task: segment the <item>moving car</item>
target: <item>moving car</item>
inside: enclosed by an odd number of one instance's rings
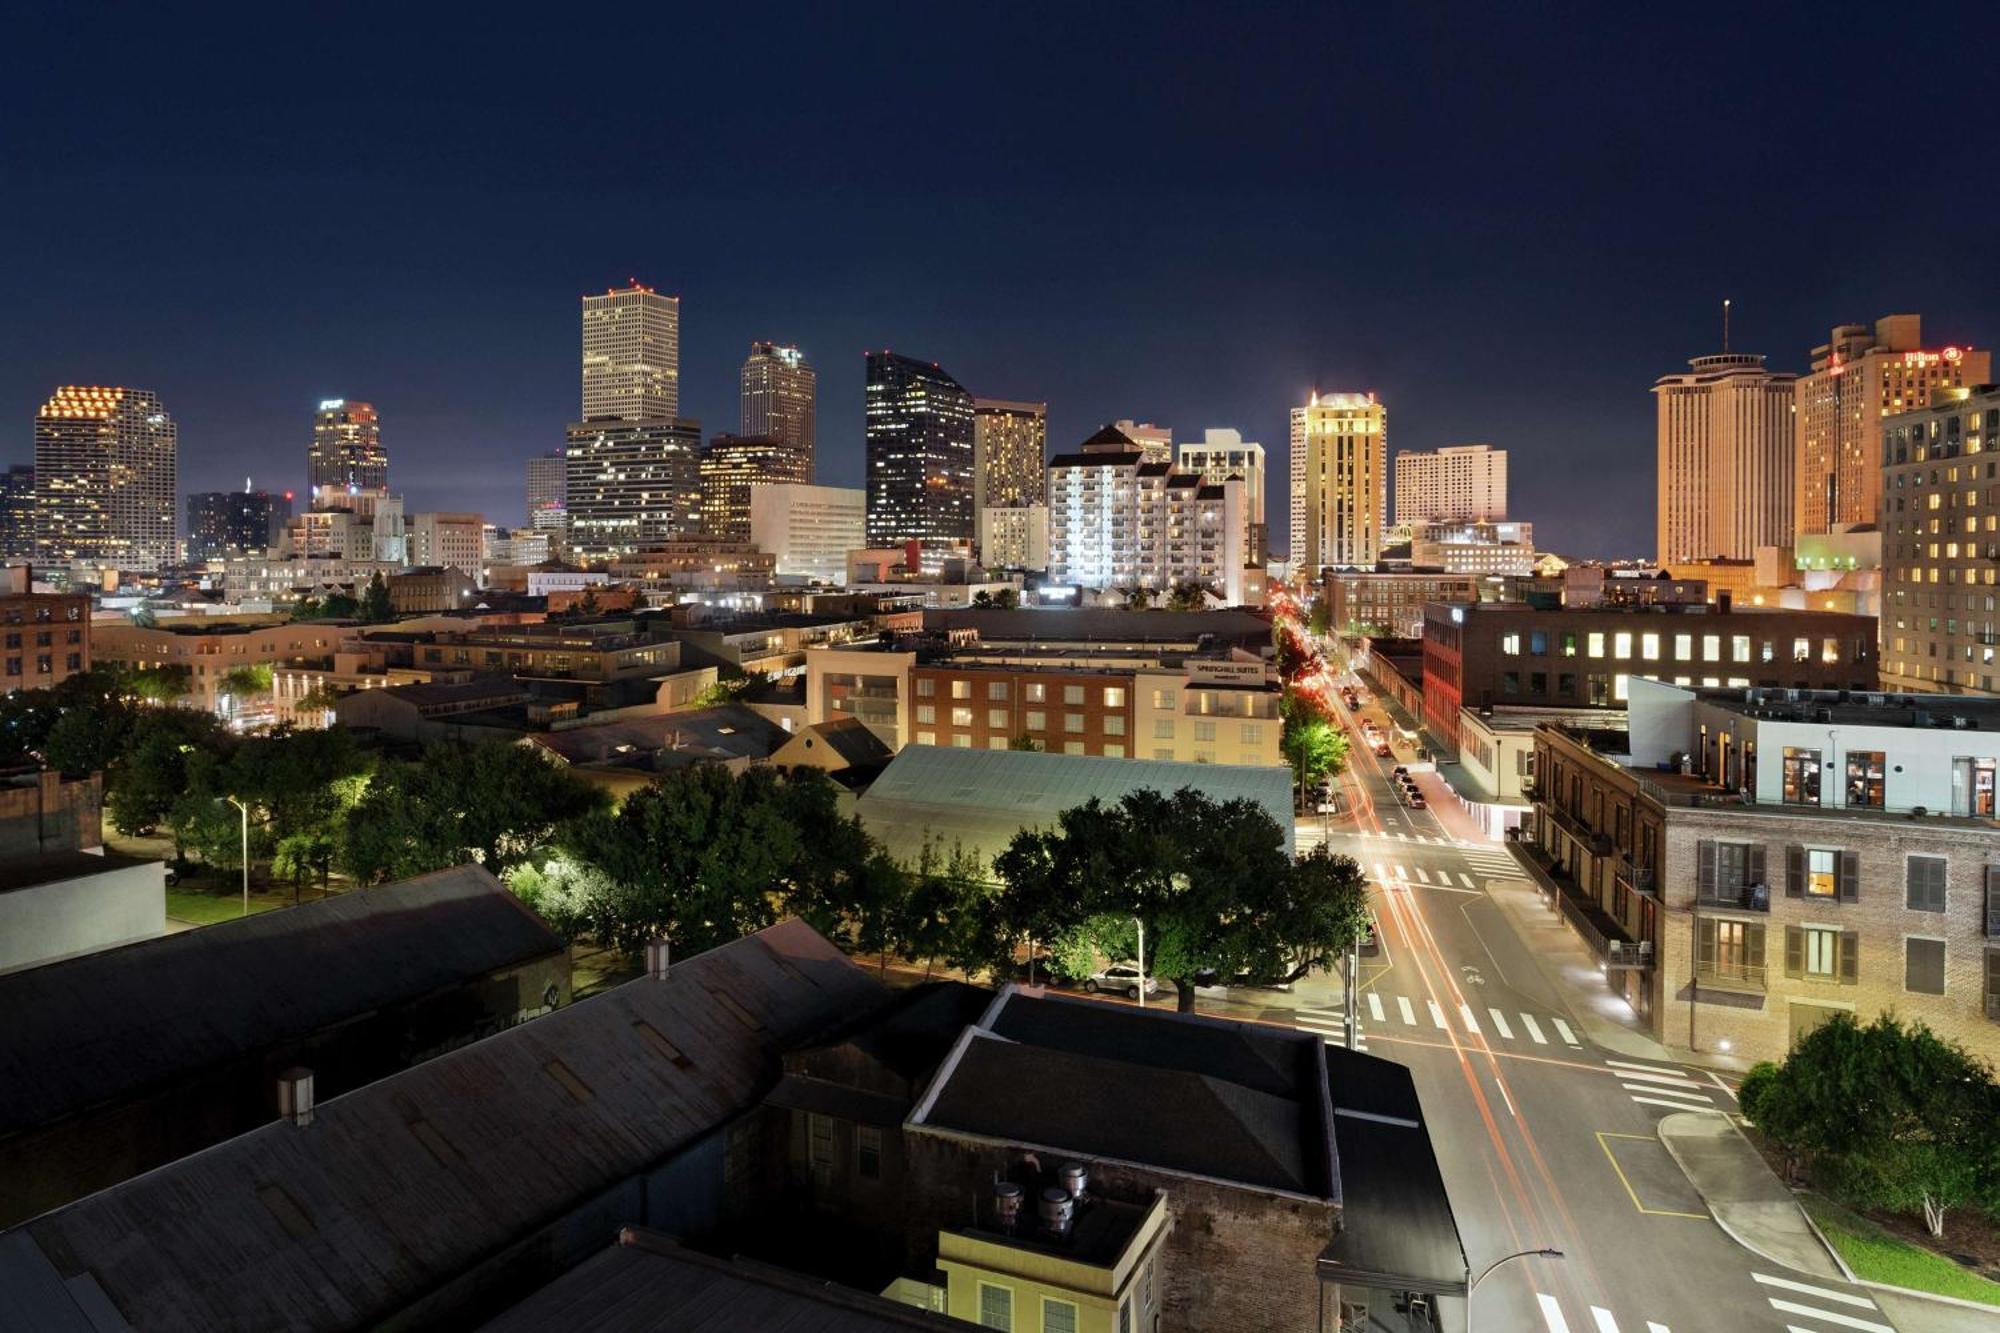
[[[1083,990],[1092,993],[1105,992],[1125,995],[1133,1000],[1139,998],[1141,978],[1138,968],[1131,963],[1111,965],[1088,977],[1083,984]],[[1156,995],[1160,988],[1157,979],[1147,975],[1143,980],[1146,996]]]

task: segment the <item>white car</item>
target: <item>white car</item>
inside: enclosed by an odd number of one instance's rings
[[[1135,1000],[1140,996],[1140,972],[1134,964],[1113,964],[1093,974],[1084,981],[1083,990],[1092,993],[1105,992],[1125,995]],[[1147,975],[1143,980],[1145,993],[1148,997],[1158,994],[1160,987],[1156,978]]]

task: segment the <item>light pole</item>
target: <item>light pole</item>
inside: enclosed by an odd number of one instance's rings
[[[1473,1296],[1479,1284],[1496,1269],[1511,1261],[1528,1257],[1561,1258],[1565,1257],[1562,1251],[1551,1248],[1539,1248],[1505,1255],[1490,1264],[1469,1282],[1467,1293],[1466,1327],[1467,1333],[1473,1333]]]
[[[1134,923],[1137,928],[1137,963],[1139,978],[1137,986],[1139,1008],[1145,1008],[1147,980],[1145,968],[1144,932],[1143,921],[1134,916]]]
[[[242,840],[241,844],[242,860],[242,888],[243,916],[247,917],[249,910],[249,868],[248,845],[248,806],[233,796],[225,796],[224,799],[237,808],[241,815]]]

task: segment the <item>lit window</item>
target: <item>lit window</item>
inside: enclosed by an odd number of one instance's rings
[[[1606,635],[1602,632],[1590,632],[1588,636],[1587,655],[1592,658],[1601,658],[1605,656],[1605,647]]]
[[[951,726],[965,728],[973,725],[973,710],[968,707],[954,707],[951,711]]]
[[[966,679],[956,679],[951,682],[951,698],[955,700],[965,700],[971,698],[971,682]]]
[[[1029,731],[1046,731],[1046,713],[1042,710],[1028,710],[1024,716],[1024,728]]]
[[[1125,705],[1126,693],[1124,687],[1105,687],[1103,693],[1104,707],[1109,708],[1121,708]]]
[[[1629,632],[1619,632],[1614,635],[1613,646],[1613,652],[1615,657],[1621,660],[1628,660],[1632,657],[1633,635]]]
[[[1640,649],[1642,658],[1648,661],[1658,661],[1660,656],[1661,636],[1657,633],[1650,632],[1640,635]]]
[[[1830,898],[1837,897],[1838,867],[1838,853],[1831,849],[1812,848],[1806,851],[1806,873],[1804,890],[1807,897]]]

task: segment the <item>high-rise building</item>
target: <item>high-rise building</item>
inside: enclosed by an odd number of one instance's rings
[[[989,506],[978,510],[976,542],[979,561],[990,570],[1046,571],[1049,561],[1049,510],[1045,504],[1015,507]]]
[[[388,487],[388,459],[381,441],[379,418],[371,403],[345,399],[322,400],[315,415],[307,463],[307,492],[310,497],[325,488],[340,490],[380,490]]]
[[[1387,504],[1386,406],[1371,393],[1314,393],[1308,404],[1291,409],[1291,556],[1294,568],[1312,575],[1327,567],[1370,567],[1380,556]]]
[[[1098,589],[1138,588],[1160,592],[1181,583],[1196,583],[1212,589],[1233,605],[1244,601],[1244,506],[1242,481],[1206,482],[1200,475],[1176,471],[1171,463],[1151,461],[1118,426],[1106,426],[1073,452],[1050,459],[1048,487],[1048,571],[1051,582]]]
[[[527,464],[526,509],[531,525],[537,513],[546,510],[562,510],[566,505],[566,475],[567,459],[564,451],[556,450],[529,459]]]
[[[847,552],[865,547],[866,492],[858,488],[839,488],[790,483],[757,486],[749,492],[750,540],[757,548],[773,557],[777,576],[806,579],[827,584],[840,584],[845,580]]]
[[[870,547],[885,547],[913,540],[928,542],[970,542],[974,536],[973,479],[974,402],[971,394],[938,366],[885,351],[866,354],[867,539]]]
[[[32,465],[13,465],[0,472],[0,560],[30,560],[34,554],[35,532],[34,470]]]
[[[2000,387],[1938,389],[1932,405],[1884,420],[1884,502],[1880,535],[1882,560],[1881,665],[1884,688],[1956,694],[1992,695],[2000,681],[2000,614],[1994,610],[2000,567],[2000,542],[1991,476],[1993,450],[2000,447]]]
[[[293,497],[292,492],[275,493],[250,490],[247,481],[244,491],[191,493],[186,498],[186,558],[191,562],[264,555],[283,540],[287,524],[292,517]]]
[[[484,520],[481,514],[466,512],[421,512],[410,517],[407,528],[409,562],[412,566],[454,568],[477,579],[481,571],[484,546]]]
[[[604,421],[577,423],[569,428],[565,462],[569,549],[577,560],[603,560],[635,551],[650,543],[701,531],[700,424],[688,418],[663,421]]]
[[[1657,558],[1665,563],[1709,559],[1754,560],[1757,547],[1793,545],[1795,374],[1766,369],[1762,355],[1728,353],[1692,358],[1689,372],[1660,377],[1653,389],[1657,406]]]
[[[974,401],[974,511],[990,507],[1011,508],[1042,504],[1045,496],[1046,403],[979,398]]]
[[[174,563],[177,485],[177,428],[154,392],[115,387],[63,386],[40,408],[35,427],[36,559],[44,564],[100,563],[124,570],[152,572]]]
[[[1246,536],[1246,561],[1255,568],[1264,565],[1268,539],[1265,493],[1266,460],[1263,445],[1243,441],[1240,432],[1232,429],[1207,428],[1202,443],[1183,443],[1178,446],[1178,468],[1182,471],[1198,474],[1211,483],[1221,483],[1235,476],[1243,481]]]
[[[762,341],[754,342],[740,372],[740,436],[769,438],[801,450],[806,460],[807,481],[811,481],[815,464],[816,373],[799,348]]]
[[[1928,405],[1932,391],[1987,383],[1990,378],[1990,353],[1957,346],[1923,349],[1919,314],[1885,316],[1873,325],[1843,325],[1833,329],[1828,343],[1813,349],[1810,373],[1797,381],[1794,535],[1825,533],[1879,521],[1883,464],[1883,420]]]
[[[721,434],[713,437],[702,449],[700,463],[702,527],[710,535],[741,541],[750,539],[751,496],[755,487],[775,483],[810,484],[811,462],[808,451],[772,438]]]
[[[1112,424],[1116,429],[1140,449],[1144,461],[1172,463],[1174,456],[1171,429],[1149,423],[1139,423],[1129,419],[1121,419]]]
[[[1460,445],[1427,452],[1405,451],[1394,457],[1394,519],[1397,524],[1428,522],[1497,522],[1507,518],[1507,452],[1484,445]]]
[[[679,298],[660,294],[634,282],[627,287],[582,297],[582,420],[671,421],[679,416]]]

